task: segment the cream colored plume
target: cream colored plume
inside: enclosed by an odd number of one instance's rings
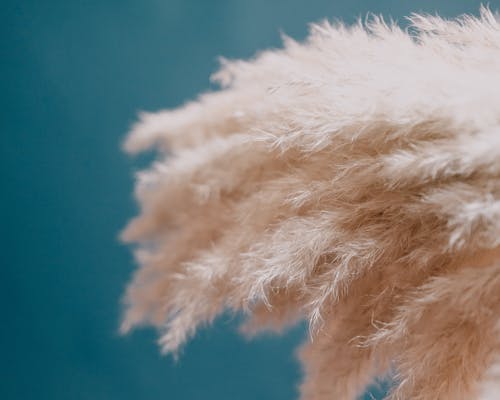
[[[176,110],[143,114],[124,145],[130,153],[156,146],[159,158],[149,169],[138,174],[136,193],[141,211],[123,233],[125,240],[138,243],[136,256],[139,267],[127,291],[123,331],[142,323],[160,327],[162,350],[175,353],[200,324],[209,323],[226,310],[243,311],[249,318],[243,329],[250,335],[264,329],[280,330],[303,319],[309,321],[310,333],[300,353],[304,368],[301,398],[305,400],[356,399],[372,380],[390,373],[396,381],[388,399],[435,400],[500,399],[498,376],[492,373],[500,358],[500,20],[484,7],[480,16],[447,20],[434,16],[412,15],[406,30],[375,17],[351,27],[325,22],[312,26],[309,37],[302,44],[285,37],[283,49],[263,52],[248,61],[223,61],[221,70],[213,76],[222,88]]]

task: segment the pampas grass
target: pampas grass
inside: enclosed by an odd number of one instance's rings
[[[136,196],[142,210],[123,232],[124,240],[139,243],[135,253],[139,267],[126,293],[126,311],[122,327],[124,332],[141,323],[160,327],[162,350],[175,353],[200,324],[209,323],[225,310],[242,311],[249,317],[242,330],[251,335],[263,329],[281,330],[298,321],[308,320],[311,332],[299,354],[305,370],[300,397],[305,400],[355,399],[371,381],[392,371],[396,382],[388,398],[418,400],[492,398],[497,394],[500,343],[500,21],[484,7],[479,18],[466,16],[453,20],[413,14],[406,30],[375,17],[351,27],[325,22],[311,26],[310,36],[302,44],[285,36],[283,49],[263,52],[247,62],[222,60],[222,68],[213,77],[222,90],[206,94],[176,110],[142,114],[126,141],[125,148],[132,153],[154,147],[159,150],[158,161],[137,176]]]

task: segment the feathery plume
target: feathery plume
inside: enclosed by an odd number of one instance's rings
[[[141,323],[160,327],[162,350],[175,353],[200,324],[209,323],[225,310],[242,311],[249,315],[243,329],[249,335],[264,329],[280,330],[298,321],[308,320],[311,333],[300,353],[305,375],[301,388],[302,400],[355,399],[371,381],[392,371],[396,382],[388,398],[417,400],[490,398],[500,355],[500,20],[484,7],[479,17],[465,16],[452,20],[426,15],[412,15],[407,30],[376,17],[353,26],[324,22],[311,26],[310,36],[301,44],[285,36],[283,49],[262,52],[249,61],[222,61],[221,70],[212,77],[222,88],[176,110],[143,114],[124,144],[131,153],[154,147],[159,149],[158,161],[138,175],[136,194],[141,210],[122,235],[125,240],[138,243],[136,256],[139,267],[126,293],[126,311],[122,326],[123,332]]]

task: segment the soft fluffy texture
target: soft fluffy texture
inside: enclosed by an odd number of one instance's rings
[[[225,310],[242,311],[249,316],[243,330],[250,335],[262,329],[280,330],[305,318],[310,324],[310,334],[299,354],[305,368],[300,397],[305,400],[355,399],[374,378],[391,373],[396,381],[388,399],[497,399],[500,344],[500,24],[498,18],[485,8],[479,18],[465,16],[452,21],[433,16],[412,15],[406,30],[375,17],[351,27],[325,22],[313,26],[304,44],[285,37],[283,49],[263,52],[250,61],[222,61],[222,68],[214,77],[223,90],[203,95],[177,110],[143,114],[124,144],[132,153],[156,146],[160,159],[149,169],[138,174],[136,195],[142,210],[123,233],[125,240],[139,243],[135,254],[140,266],[127,291],[123,331],[144,323],[161,327],[163,351],[175,352],[200,324],[208,323]]]

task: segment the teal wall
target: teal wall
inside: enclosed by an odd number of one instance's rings
[[[132,173],[146,163],[146,157],[131,160],[120,152],[119,146],[137,111],[176,106],[209,87],[208,77],[216,67],[216,56],[247,57],[259,49],[279,45],[280,30],[298,39],[305,36],[307,23],[326,17],[339,17],[350,21],[371,11],[399,18],[413,10],[438,11],[446,16],[478,11],[479,2],[453,0],[439,1],[265,0],[229,1],[204,0],[72,1],[3,1],[1,5],[1,137],[0,158],[2,178],[1,211],[1,344],[0,399],[86,399],[265,400],[294,399],[300,371],[291,351],[304,334],[302,327],[282,338],[266,337],[247,343],[235,333],[236,320],[224,317],[211,329],[204,329],[185,349],[178,363],[158,355],[155,332],[147,328],[122,339],[116,332],[120,313],[119,299],[134,267],[129,250],[118,243],[117,234],[136,209],[132,197]],[[489,1],[493,9],[500,1]]]

